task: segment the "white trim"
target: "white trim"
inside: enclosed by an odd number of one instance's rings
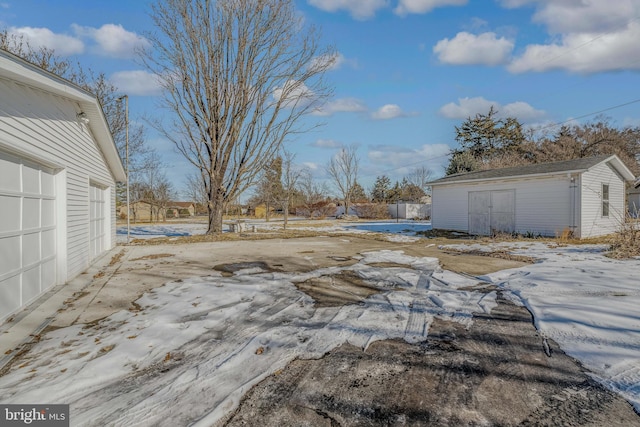
[[[55,175],[56,203],[56,222],[57,226],[56,239],[56,250],[57,254],[56,271],[56,284],[62,284],[67,282],[68,277],[67,264],[68,259],[67,238],[67,173],[66,169],[62,169]]]

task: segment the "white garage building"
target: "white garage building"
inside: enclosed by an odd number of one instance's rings
[[[125,172],[101,108],[94,96],[71,83],[30,64],[11,54],[0,50],[0,322],[34,300],[53,286],[65,283],[81,273],[98,257],[115,245],[115,183],[126,179]]]
[[[610,234],[616,231],[626,212],[625,199],[625,182],[634,180],[634,176],[618,157],[613,155],[474,172],[448,176],[431,182],[432,188],[432,225],[434,229],[457,230],[476,235],[489,235],[495,232],[512,232],[548,236],[559,236],[569,231],[577,238],[584,238]]]

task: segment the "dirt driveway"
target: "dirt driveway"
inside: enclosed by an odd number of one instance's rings
[[[530,312],[501,298],[498,290],[480,283],[465,290],[482,293],[498,292],[497,304],[489,313],[475,315],[471,327],[439,317],[431,323],[427,340],[416,344],[394,339],[374,342],[365,350],[346,343],[315,360],[295,360],[262,381],[245,394],[238,407],[219,420],[220,425],[300,426],[501,425],[631,426],[640,424],[640,418],[625,400],[606,390],[590,379],[578,363],[564,354],[553,341],[542,341],[533,326]],[[69,299],[49,325],[49,331],[74,325],[91,325],[121,310],[138,311],[134,301],[143,294],[169,281],[210,275],[213,270],[227,276],[238,270],[257,267],[264,271],[304,273],[321,268],[342,267],[357,263],[359,253],[392,249],[416,257],[437,257],[444,268],[471,276],[523,265],[520,261],[443,252],[431,241],[396,243],[361,237],[323,237],[307,238],[132,246],[121,249],[110,264],[97,274],[89,286]],[[341,274],[329,283],[318,280],[297,282],[298,288],[312,297],[317,307],[359,304],[368,296],[381,291],[355,275]],[[12,362],[13,366],[30,363],[27,351]]]

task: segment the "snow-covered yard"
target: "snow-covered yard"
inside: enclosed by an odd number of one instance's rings
[[[534,314],[535,324],[543,337],[555,340],[567,354],[580,361],[596,380],[625,397],[640,413],[640,259],[630,260],[614,260],[605,256],[606,245],[559,246],[545,243],[500,243],[488,245],[450,245],[446,247],[462,250],[478,250],[482,251],[507,250],[514,254],[535,257],[539,262],[522,268],[502,271],[480,278],[497,285],[505,291],[504,295],[517,304],[524,304]]]
[[[596,380],[625,397],[640,412],[640,259],[618,261],[604,256],[604,245],[561,246],[544,242],[510,242],[497,244],[466,244],[446,246],[463,251],[485,251],[504,250],[538,259],[537,263],[484,276],[475,279],[440,269],[437,258],[413,257],[395,249],[363,253],[353,266],[318,268],[306,273],[268,272],[255,267],[238,271],[228,278],[212,270],[209,276],[179,278],[143,295],[135,304],[138,310],[118,312],[96,323],[61,328],[47,333],[0,381],[0,400],[4,403],[42,402],[71,404],[74,425],[210,425],[236,407],[242,395],[254,385],[296,358],[317,358],[345,342],[365,348],[378,339],[400,338],[410,343],[425,341],[431,321],[438,317],[471,326],[474,313],[488,313],[496,304],[497,292],[486,293],[467,289],[483,281],[496,285],[509,300],[528,307],[542,336],[557,341],[563,350],[581,362]],[[311,298],[294,286],[310,279],[347,273],[355,274],[383,291],[354,304],[334,307],[317,307]],[[389,232],[407,230],[407,224],[385,225]],[[354,233],[371,232],[355,229]]]
[[[296,358],[317,358],[344,342],[365,348],[373,341],[400,337],[411,343],[423,341],[435,315],[469,325],[474,312],[489,312],[495,305],[496,294],[458,290],[477,281],[440,269],[436,258],[415,258],[398,251],[378,251],[363,254],[359,262],[352,266],[323,268],[304,274],[265,272],[255,268],[238,271],[233,277],[211,276],[176,280],[154,290],[136,301],[140,312],[121,311],[93,325],[79,325],[52,331],[32,349],[23,365],[0,377],[0,394],[3,402],[62,402],[71,404],[75,425],[182,425],[197,420],[202,425],[210,425],[236,406],[240,398],[250,387]],[[367,298],[361,304],[316,308],[311,298],[297,289],[293,284],[317,277],[337,274],[350,270],[369,282],[389,291]],[[397,267],[375,267],[374,263],[396,263]]]
[[[350,223],[331,221],[320,223],[316,221],[309,222],[305,221],[297,221],[295,218],[289,222],[288,229],[308,231],[315,231],[321,233],[350,233],[354,234],[375,232],[388,234],[387,240],[397,242],[411,242],[419,239],[415,236],[417,232],[431,230],[431,224],[427,221],[414,221],[402,220],[398,222],[392,221],[373,221]],[[207,226],[204,222],[198,223],[176,223],[166,222],[155,224],[134,224],[130,226],[129,234],[131,239],[150,239],[160,237],[176,237],[205,234]],[[255,226],[258,231],[265,231],[282,230],[282,221],[265,222],[264,220],[247,220],[247,225],[251,228]],[[127,243],[127,226],[118,226],[116,239],[119,244]],[[223,224],[223,231],[229,231],[229,224]]]
[[[143,225],[137,224],[131,224],[129,231],[129,235],[131,239],[150,239],[160,237],[177,237],[204,234],[208,226],[204,223],[162,223],[160,224],[147,224]],[[123,244],[127,242],[127,226],[118,226],[116,230],[116,239],[117,243]]]

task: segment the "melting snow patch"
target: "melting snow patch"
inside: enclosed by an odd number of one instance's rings
[[[366,252],[355,266],[325,268],[303,274],[264,273],[254,268],[231,277],[209,276],[171,282],[144,295],[136,303],[143,309],[138,312],[121,311],[92,326],[73,326],[48,333],[43,341],[33,346],[23,367],[14,367],[0,379],[0,394],[4,403],[32,402],[70,403],[78,425],[129,425],[137,423],[178,425],[199,420],[204,425],[210,425],[234,408],[248,389],[295,358],[317,358],[345,342],[365,348],[378,339],[402,338],[411,343],[423,341],[435,315],[470,325],[473,312],[486,312],[495,305],[496,294],[457,290],[470,282],[468,278],[442,272],[436,259],[411,257],[399,251]],[[363,277],[388,282],[390,290],[370,297],[358,304],[317,308],[310,297],[295,288],[292,282],[348,270],[354,271]],[[390,274],[387,269],[373,265],[378,262],[390,262],[406,266],[395,269],[398,275]],[[431,277],[435,270],[441,279]]]

